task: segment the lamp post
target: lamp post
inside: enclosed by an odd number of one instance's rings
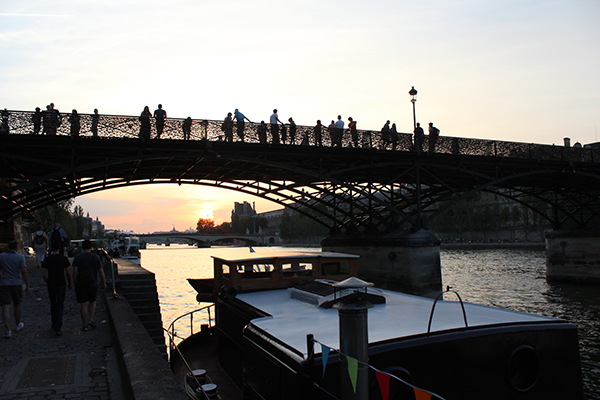
[[[417,90],[412,86],[411,90],[408,92],[411,97],[411,101],[413,106],[413,130],[416,129],[416,115],[415,104],[417,100]]]

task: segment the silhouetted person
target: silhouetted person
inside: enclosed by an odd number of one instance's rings
[[[382,148],[385,149],[390,142],[390,122],[388,119],[382,128],[381,131]]]
[[[50,135],[51,125],[51,110],[50,105],[46,105],[46,110],[42,111],[42,122],[43,130],[42,134]]]
[[[285,144],[287,140],[287,129],[286,125],[282,123],[281,126],[280,130],[281,140],[283,144]]]
[[[259,143],[264,144],[268,143],[267,142],[267,126],[263,119],[257,129],[258,139],[259,139]]]
[[[29,294],[29,279],[24,256],[18,253],[18,244],[14,239],[8,242],[8,251],[4,253],[0,254],[0,305],[2,308],[2,317],[5,330],[4,338],[11,338],[10,307],[11,301],[14,308],[14,317],[16,325],[15,331],[19,331],[24,328],[24,324],[21,320],[22,312],[22,308],[23,282],[25,285],[25,295]]]
[[[42,113],[40,108],[36,107],[34,114],[32,115],[33,129],[33,134],[37,136],[40,132],[42,123]]]
[[[424,133],[423,129],[417,121],[416,126],[416,127],[414,131],[413,146],[413,151],[420,153],[422,152],[422,147],[424,139]]]
[[[288,120],[289,124],[289,128],[290,144],[295,144],[295,140],[297,129],[296,123],[293,120],[291,116]]]
[[[150,119],[152,116],[148,106],[145,107],[139,118],[140,124],[140,131],[139,135],[142,140],[149,140],[151,136],[151,126]]]
[[[0,133],[3,134],[9,134],[9,123],[8,125],[9,114],[6,108],[2,111],[2,117],[0,129]]]
[[[335,123],[335,129],[334,133],[335,141],[335,146],[337,146],[341,147],[342,145],[344,129],[344,122],[342,119],[341,115],[338,115],[337,120]]]
[[[317,122],[314,128],[314,137],[315,145],[320,146],[322,146],[322,131],[324,126],[322,125],[321,120],[317,120]]]
[[[159,139],[164,129],[164,125],[167,115],[166,111],[162,109],[162,104],[158,104],[158,109],[154,111],[154,116],[156,123],[156,128],[157,132],[156,139]]]
[[[50,103],[49,108],[49,129],[48,134],[51,135],[56,135],[58,129],[62,123],[62,116],[59,111],[55,108],[54,103]]]
[[[272,139],[272,143],[274,144],[278,144],[280,143],[279,134],[279,127],[278,123],[282,123],[281,122],[278,118],[277,109],[273,109],[273,113],[270,117],[270,123]]]
[[[236,124],[237,130],[237,134],[241,141],[243,142],[244,140],[245,120],[249,121],[247,122],[252,122],[246,117],[236,108],[234,112],[234,117],[236,121],[237,125]]]
[[[333,120],[331,120],[331,122],[328,127],[328,131],[330,139],[331,145],[333,146],[335,142],[335,121]]]
[[[189,117],[183,122],[182,126],[183,136],[184,140],[188,140],[190,139],[191,131],[192,121],[191,117]]]
[[[439,136],[439,132],[441,131],[435,127],[434,127],[432,122],[430,122],[429,125],[429,153],[431,154],[435,153],[435,149]]]
[[[358,148],[359,146],[359,139],[357,129],[357,125],[356,121],[354,121],[352,117],[348,118],[349,123],[348,127],[350,130],[351,138],[354,145],[354,147]]]
[[[78,113],[77,114],[77,110],[73,109],[72,112],[69,117],[68,120],[70,124],[70,133],[72,138],[78,137],[80,132],[81,125],[80,124],[80,117]]]
[[[233,125],[232,114],[233,113],[229,112],[228,113],[222,124],[221,129],[224,133],[225,139],[225,141],[232,142],[233,140]]]
[[[92,115],[91,128],[92,129],[90,129],[94,137],[96,137],[98,136],[98,132],[99,118],[98,109],[94,109],[94,114]]]
[[[60,336],[62,332],[64,305],[64,301],[67,288],[71,290],[73,285],[69,259],[65,255],[59,254],[60,244],[55,242],[50,245],[51,253],[42,263],[42,276],[47,285],[50,303],[51,317],[51,325],[56,334]]]
[[[73,269],[76,295],[77,301],[80,305],[80,314],[83,324],[82,331],[86,331],[90,328],[96,328],[96,324],[94,321],[94,316],[96,308],[96,300],[98,292],[98,277],[100,277],[102,290],[106,290],[106,283],[104,271],[99,256],[91,252],[92,246],[90,240],[85,239],[82,244],[83,252],[77,255],[73,261]]]
[[[396,125],[395,123],[392,123],[389,134],[390,140],[392,144],[392,150],[395,150],[397,145],[398,139],[398,135]]]

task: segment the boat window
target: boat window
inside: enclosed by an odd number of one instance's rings
[[[345,274],[349,274],[349,263],[345,261],[340,262],[331,262],[322,264],[322,275],[327,276]]]
[[[312,263],[300,262],[302,263],[288,263],[282,264],[282,271],[284,277],[295,277],[312,276]]]
[[[222,264],[222,274],[228,276],[230,273],[230,266],[226,264]]]
[[[237,269],[238,273],[242,274],[243,279],[267,278],[271,277],[271,275],[274,269],[274,264],[245,264],[243,265],[238,265]]]

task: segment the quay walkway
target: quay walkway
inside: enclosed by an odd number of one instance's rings
[[[47,289],[42,277],[41,269],[36,267],[34,258],[26,258],[30,282],[30,293],[23,296],[22,331],[15,332],[11,305],[12,339],[0,338],[0,400],[17,399],[80,399],[117,400],[133,399],[137,400],[162,399],[177,400],[186,398],[182,389],[177,383],[166,361],[123,296],[113,299],[111,284],[106,284],[111,290],[99,294],[95,319],[97,329],[81,331],[81,320],[74,290],[67,291],[64,314],[62,336],[57,336],[51,328],[50,311]]]

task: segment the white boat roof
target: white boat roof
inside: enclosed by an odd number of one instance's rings
[[[316,340],[332,348],[339,349],[339,322],[337,309],[320,308],[291,298],[286,289],[237,294],[238,298],[267,313],[272,316],[253,319],[251,323],[261,329],[306,355],[306,334],[313,334]],[[427,332],[429,318],[434,299],[415,296],[391,291],[381,290],[386,299],[386,304],[380,304],[368,309],[368,332],[369,342],[373,343],[401,337],[423,334]],[[515,323],[561,321],[554,318],[469,303],[464,304],[469,327]],[[461,307],[459,301],[438,301],[435,310],[431,327],[431,332],[461,328],[465,326]],[[316,346],[315,353],[319,351],[321,346]]]
[[[312,259],[323,258],[359,258],[358,255],[334,252],[315,252],[305,251],[307,252],[298,251],[294,252],[290,251],[266,251],[268,252],[254,253],[249,253],[246,257],[230,258],[224,259],[226,258],[215,256],[210,256],[214,259],[220,259],[228,262],[237,263],[251,262],[257,264],[263,263],[265,260],[280,259],[296,259],[300,258],[305,259],[308,261]]]

